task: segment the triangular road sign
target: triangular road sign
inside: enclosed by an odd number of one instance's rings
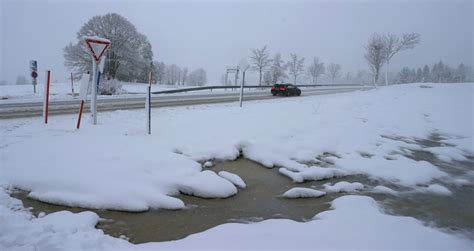
[[[85,40],[87,45],[90,50],[93,57],[97,63],[99,63],[106,50],[107,50],[110,44],[109,40],[97,37],[85,37]]]

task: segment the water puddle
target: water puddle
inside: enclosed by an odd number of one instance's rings
[[[75,212],[86,211],[93,211],[106,220],[99,223],[97,227],[101,229],[106,233],[116,237],[124,235],[133,243],[140,243],[154,241],[163,241],[181,239],[191,234],[203,231],[221,224],[232,222],[253,222],[273,218],[280,218],[291,219],[302,222],[311,219],[315,214],[329,209],[330,202],[342,194],[329,194],[320,198],[294,199],[287,199],[279,196],[293,187],[303,187],[320,186],[329,181],[308,182],[301,184],[295,184],[288,178],[278,173],[277,169],[268,169],[252,161],[240,157],[237,161],[218,163],[210,169],[216,172],[224,170],[238,174],[246,183],[248,187],[239,190],[237,195],[226,199],[205,199],[184,195],[179,196],[188,207],[183,210],[152,210],[141,213],[132,213],[103,210],[93,210],[60,206],[44,203],[26,197],[26,192],[19,192],[12,195],[22,200],[25,207],[32,207],[35,214],[42,212],[49,213],[64,210]],[[362,177],[346,178],[340,180],[370,182],[367,178],[361,181]],[[335,183],[339,179],[332,179]]]
[[[339,181],[359,182],[368,187],[383,185],[402,192],[399,196],[370,193],[369,189],[358,193],[373,197],[383,205],[389,214],[411,216],[421,220],[426,224],[442,228],[446,231],[454,231],[474,240],[474,201],[471,197],[474,193],[473,176],[469,176],[470,185],[457,185],[436,181],[451,190],[453,196],[443,196],[425,193],[403,192],[405,189],[360,175],[355,175],[327,180],[306,182],[301,184],[295,184],[288,178],[278,173],[278,168],[268,169],[255,162],[242,158],[235,161],[218,163],[210,169],[216,172],[225,170],[239,175],[247,183],[247,188],[239,190],[237,195],[226,199],[205,199],[184,195],[179,196],[187,206],[185,210],[152,210],[141,213],[132,213],[102,210],[93,210],[60,206],[44,203],[28,198],[26,192],[17,192],[11,195],[21,199],[26,207],[31,207],[34,214],[42,212],[50,213],[62,210],[66,210],[74,212],[87,211],[95,211],[103,220],[96,226],[106,233],[116,237],[125,236],[133,243],[174,240],[183,238],[191,234],[203,231],[221,224],[232,222],[248,223],[273,218],[280,218],[291,219],[302,222],[310,219],[318,213],[329,209],[330,202],[346,193],[331,193],[319,198],[297,199],[287,199],[279,196],[293,187],[311,187],[319,189],[327,182],[335,183]],[[429,152],[412,150],[407,157],[417,160],[423,160],[428,161],[437,166],[442,170],[456,176],[463,175],[473,170],[474,158],[470,157],[468,161],[447,163],[439,160]],[[440,139],[434,137],[425,141],[415,140],[422,146],[435,146]],[[326,163],[322,157],[319,161],[329,167],[332,163]],[[413,139],[404,138],[403,140],[413,142]],[[369,154],[361,153],[363,155],[369,158]]]

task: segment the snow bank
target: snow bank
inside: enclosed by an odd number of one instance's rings
[[[425,226],[419,221],[413,218],[388,215],[382,212],[377,204],[372,198],[363,196],[344,196],[332,201],[332,210],[322,212],[315,216],[313,220],[305,223],[296,222],[291,220],[273,219],[251,224],[245,224],[231,223],[218,226],[207,231],[189,236],[182,240],[159,243],[142,244],[139,248],[160,249],[181,249],[192,248],[208,250],[213,249],[229,249],[229,242],[232,249],[264,249],[268,250],[285,249],[293,250],[300,249],[319,249],[324,250],[345,249],[349,250],[360,249],[404,249],[419,250],[423,249],[432,250],[471,250],[473,246],[472,242]]]
[[[286,198],[311,198],[311,197],[315,198],[324,196],[327,193],[313,189],[307,188],[295,187],[297,188],[293,188],[285,192],[282,196]]]
[[[328,192],[336,193],[343,192],[356,192],[359,190],[360,190],[364,189],[364,185],[358,182],[354,182],[352,183],[345,181],[341,181],[333,185],[331,185],[328,183],[324,184],[324,190]]]
[[[98,250],[109,249],[134,248],[131,244],[123,240],[106,235],[100,230],[94,228],[100,218],[95,213],[91,212],[72,213],[67,211],[62,211],[50,214],[43,217],[37,218],[28,211],[24,209],[21,201],[10,197],[4,190],[0,188],[0,250]]]
[[[225,171],[221,171],[217,174],[220,176],[225,179],[229,181],[238,187],[242,188],[242,189],[246,188],[246,185],[244,181],[238,175]]]
[[[235,186],[225,178],[221,178],[212,171],[206,170],[207,171],[200,172],[192,176],[188,177],[184,179],[178,183],[178,188],[181,192],[185,194],[192,195],[204,198],[226,198],[236,194],[237,190]]]

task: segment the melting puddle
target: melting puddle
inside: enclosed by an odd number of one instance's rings
[[[318,213],[329,209],[331,201],[344,194],[329,194],[320,198],[290,199],[280,197],[284,192],[294,187],[303,187],[320,186],[329,181],[308,182],[301,184],[296,184],[286,177],[278,173],[278,168],[268,169],[252,161],[240,157],[237,161],[218,163],[210,169],[216,172],[224,170],[238,174],[247,184],[246,189],[239,189],[238,194],[226,199],[205,199],[184,195],[179,196],[187,206],[185,210],[152,210],[141,213],[133,213],[103,210],[93,210],[60,206],[44,203],[27,197],[25,191],[11,195],[22,200],[25,207],[32,207],[34,215],[40,212],[50,213],[62,210],[66,210],[74,212],[87,211],[93,211],[106,220],[100,222],[97,227],[101,229],[106,233],[116,237],[124,235],[133,243],[174,240],[183,238],[191,234],[203,231],[221,224],[232,222],[254,222],[272,218],[280,218],[291,219],[302,222],[310,219]],[[370,182],[367,178],[361,181],[363,177],[356,176],[343,178],[340,180]],[[332,179],[335,183],[339,179]]]
[[[278,173],[278,168],[268,169],[255,162],[242,158],[235,161],[218,163],[209,170],[217,172],[225,170],[239,175],[247,183],[247,188],[239,190],[237,195],[226,199],[205,199],[184,195],[178,196],[187,206],[182,210],[152,210],[140,213],[131,213],[125,212],[64,207],[40,202],[26,197],[26,192],[17,192],[11,195],[22,200],[25,207],[33,207],[32,212],[37,215],[41,212],[50,213],[63,210],[75,212],[92,211],[96,213],[103,219],[97,226],[106,233],[116,237],[125,236],[133,243],[140,243],[156,241],[165,241],[181,239],[191,234],[201,232],[221,224],[233,222],[247,223],[260,221],[272,218],[283,218],[303,222],[309,220],[318,213],[329,209],[330,203],[334,199],[348,193],[330,193],[320,198],[288,199],[279,196],[293,187],[303,187],[321,189],[323,184],[328,182],[335,183],[340,181],[359,182],[368,187],[379,185],[388,186],[402,193],[398,196],[371,193],[363,190],[359,194],[371,196],[383,205],[387,213],[398,215],[411,216],[421,220],[426,224],[442,228],[446,231],[452,231],[474,240],[474,201],[471,197],[474,193],[474,176],[469,176],[470,185],[462,185],[445,184],[442,180],[436,181],[451,190],[453,196],[443,196],[425,193],[404,192],[402,188],[375,180],[370,179],[363,175],[356,175],[319,181],[312,181],[299,184],[295,184],[288,178]],[[440,161],[432,153],[412,150],[409,158],[428,161],[437,166],[442,170],[456,176],[474,169],[474,158],[470,157],[468,161],[448,163]],[[429,139],[431,141],[417,142],[422,145],[427,142],[431,145],[438,140]],[[372,157],[366,153],[367,158]]]

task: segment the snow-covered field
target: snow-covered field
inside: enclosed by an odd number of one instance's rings
[[[429,151],[443,161],[465,161],[474,154],[473,132],[474,120],[474,84],[411,84],[350,93],[248,102],[240,109],[237,104],[204,105],[188,107],[154,109],[151,136],[145,133],[145,111],[122,111],[99,113],[99,125],[84,124],[80,130],[74,130],[76,115],[51,117],[48,126],[43,125],[40,118],[5,120],[1,122],[0,217],[0,247],[10,248],[71,249],[157,249],[192,248],[317,249],[389,248],[473,250],[473,241],[426,226],[414,218],[388,215],[371,197],[350,195],[340,197],[332,202],[332,210],[320,213],[311,221],[302,223],[279,219],[250,224],[225,224],[178,241],[133,245],[121,239],[115,239],[94,228],[99,216],[91,212],[75,214],[66,211],[36,217],[22,207],[21,202],[7,195],[12,187],[28,191],[30,197],[47,202],[78,207],[141,211],[158,208],[179,209],[186,205],[175,196],[182,193],[208,198],[225,198],[239,193],[236,186],[245,187],[245,181],[231,173],[217,173],[201,166],[208,160],[233,160],[242,155],[269,168],[279,168],[279,172],[297,183],[359,174],[392,185],[392,188],[344,182],[314,188],[329,193],[345,191],[353,192],[362,189],[399,196],[394,187],[405,191],[450,195],[447,185],[474,186],[474,170],[462,170],[455,175],[444,171],[430,163],[405,157],[415,150]],[[425,147],[416,142],[433,136],[439,137],[443,146]],[[291,191],[288,197],[305,197],[308,190]]]

